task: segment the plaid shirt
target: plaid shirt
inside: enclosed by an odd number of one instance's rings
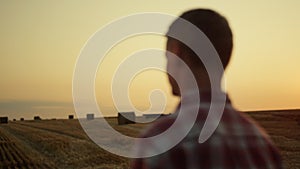
[[[227,99],[226,106],[220,122],[214,134],[205,142],[201,144],[198,141],[199,135],[207,116],[208,108],[200,108],[200,110],[195,124],[187,136],[177,145],[168,151],[162,154],[147,158],[137,158],[132,161],[132,169],[214,169],[281,169],[282,165],[281,158],[278,151],[274,146],[269,137],[259,126],[243,113],[238,112],[232,108],[229,99]],[[176,119],[176,116],[172,116],[168,117],[164,117],[156,122],[142,134],[142,137],[150,137],[161,133],[170,127]],[[155,150],[158,146],[156,146],[157,143],[152,143],[145,145],[136,144],[138,151],[142,153]],[[201,95],[201,104],[205,101],[209,103],[210,99],[208,96],[203,100]]]

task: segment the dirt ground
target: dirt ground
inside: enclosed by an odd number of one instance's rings
[[[283,159],[284,163],[286,169],[300,169],[300,111],[291,110],[289,111],[275,111],[255,112],[251,112],[247,113],[261,125],[267,132],[271,137],[275,144],[279,149]]]
[[[128,168],[129,163],[129,159],[112,154],[104,150],[91,141],[81,128],[78,120],[42,120],[40,121],[16,121],[5,124],[0,124],[0,168],[43,168],[87,168],[111,168],[119,169]],[[267,111],[265,112],[250,112],[246,113],[255,119],[270,135],[282,154],[284,164],[287,169],[300,169],[300,111]],[[142,129],[147,126],[144,124],[139,124],[117,125],[116,118],[107,118],[108,122],[117,130],[129,136],[137,136]]]

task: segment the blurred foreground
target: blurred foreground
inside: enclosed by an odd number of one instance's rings
[[[77,119],[72,120],[47,120],[25,121],[16,121],[5,124],[0,124],[0,168],[59,168],[107,168],[111,169],[114,168],[119,169],[128,168],[129,163],[129,159],[112,154],[104,150],[91,141],[82,129],[78,121]],[[300,168],[300,111],[267,111],[265,112],[251,112],[247,114],[254,118],[271,136],[276,145],[280,150],[284,160],[284,163],[287,169],[296,169]],[[117,118],[106,118],[113,128],[126,135],[136,137],[141,130],[147,126],[147,124],[137,124],[117,125]]]

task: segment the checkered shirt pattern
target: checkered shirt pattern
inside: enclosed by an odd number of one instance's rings
[[[195,124],[187,136],[177,145],[168,151],[162,154],[147,158],[137,158],[132,160],[131,167],[133,169],[282,169],[282,162],[278,151],[274,146],[266,132],[262,129],[253,121],[243,113],[237,111],[232,108],[229,99],[227,100],[224,112],[220,122],[214,134],[205,142],[200,144],[198,141],[199,135],[207,116],[208,108],[200,108],[200,110]],[[140,136],[144,138],[154,136],[161,133],[170,127],[176,119],[176,116],[172,116],[168,117],[164,117],[156,122]],[[136,145],[139,152],[153,151],[157,148],[156,144],[161,144],[159,143],[151,143],[147,145]],[[189,112],[183,112],[187,114]]]

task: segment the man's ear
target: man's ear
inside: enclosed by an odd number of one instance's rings
[[[172,45],[172,52],[177,56],[180,58],[182,57],[182,50],[179,42],[178,41],[174,41]]]
[[[176,40],[169,40],[167,44],[167,50],[172,53],[179,57],[181,57],[181,52],[180,43]]]

